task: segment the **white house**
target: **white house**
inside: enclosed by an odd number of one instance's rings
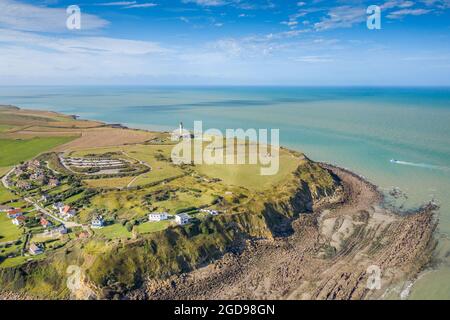
[[[55,203],[53,204],[53,208],[59,211],[61,207],[62,208],[64,207],[64,203],[60,202]]]
[[[216,210],[202,209],[199,211],[207,213],[213,216],[216,216],[220,213]]]
[[[164,212],[160,213],[150,213],[148,217],[148,220],[151,222],[156,222],[166,220],[168,219],[168,213]]]
[[[184,225],[188,223],[191,217],[187,214],[185,213],[181,213],[176,215],[175,216],[175,220],[178,225]]]
[[[95,218],[91,221],[91,228],[102,228],[104,225],[104,221],[102,217],[103,216],[99,216]]]
[[[40,245],[36,245],[35,243],[32,243],[30,246],[29,251],[32,255],[36,255],[41,254],[45,251],[43,249]]]

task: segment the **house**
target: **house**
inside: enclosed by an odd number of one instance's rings
[[[62,202],[58,202],[53,204],[53,208],[59,211],[61,207],[62,208],[64,207],[64,204]]]
[[[220,213],[216,210],[202,209],[199,211],[207,213],[213,216],[216,216]]]
[[[51,197],[47,194],[43,194],[40,199],[41,202],[48,202],[50,198]]]
[[[89,233],[87,231],[83,231],[78,234],[78,238],[83,239],[87,238],[89,237]]]
[[[30,245],[29,252],[33,255],[38,255],[43,253],[44,251],[42,247],[38,244],[33,243]]]
[[[58,179],[54,178],[53,178],[49,180],[48,185],[51,187],[56,187],[60,185],[60,183]]]
[[[76,211],[69,206],[67,205],[64,206],[59,208],[59,210],[60,216],[61,216],[66,220],[71,218],[75,216],[76,215]]]
[[[91,221],[91,228],[102,228],[104,225],[104,221],[102,217],[103,216],[99,216],[95,218]]]
[[[52,225],[52,223],[43,217],[41,217],[40,222],[41,226],[43,226],[45,228],[51,227]]]
[[[24,190],[28,190],[32,189],[32,185],[29,182],[25,181],[18,181],[16,185],[19,188]]]
[[[168,219],[168,213],[164,212],[162,213],[150,213],[148,217],[148,220],[151,222],[156,222],[166,220]]]
[[[8,211],[7,210],[7,214],[8,218],[13,219],[19,217],[17,216],[22,216],[23,214],[21,210],[22,209],[12,209]]]
[[[34,160],[29,162],[28,162],[27,166],[28,170],[33,171],[39,168],[40,166],[40,161],[36,160]]]
[[[188,223],[191,217],[187,214],[185,213],[181,213],[176,215],[175,216],[175,220],[178,225],[184,225]]]
[[[67,234],[68,232],[67,228],[63,225],[59,226],[59,227],[55,229],[53,229],[57,232],[62,235]]]
[[[19,226],[25,223],[26,222],[26,218],[23,216],[19,216],[15,218],[12,221],[13,224]]]
[[[0,205],[0,212],[6,212],[12,210],[12,207],[4,205]]]

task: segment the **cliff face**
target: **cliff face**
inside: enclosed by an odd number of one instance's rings
[[[313,204],[335,193],[340,187],[339,181],[326,170],[306,158],[288,180],[263,193],[251,193],[248,202],[239,208],[238,212],[209,218],[181,227],[175,227],[140,238],[110,246],[98,254],[87,254],[83,248],[73,248],[68,252],[56,254],[44,261],[28,266],[0,271],[0,283],[3,288],[16,291],[26,291],[41,297],[48,297],[53,291],[55,299],[70,295],[70,291],[65,288],[66,268],[72,264],[80,265],[86,272],[86,280],[95,292],[97,297],[112,298],[133,289],[140,287],[145,280],[151,278],[163,278],[173,275],[187,272],[209,263],[219,258],[226,252],[240,250],[247,239],[256,238],[272,239],[277,236],[287,235],[292,232],[291,224],[300,214],[312,212]],[[46,290],[33,290],[44,286]]]

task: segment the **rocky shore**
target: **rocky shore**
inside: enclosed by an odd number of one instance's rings
[[[413,278],[429,263],[435,245],[434,232],[436,223],[433,212],[436,208],[431,204],[414,213],[402,214],[390,211],[382,207],[383,196],[374,185],[351,172],[344,169],[322,164],[340,179],[343,189],[338,195],[315,205],[314,214],[305,214],[291,224],[295,232],[291,236],[269,240],[259,240],[247,241],[244,249],[236,253],[229,253],[215,263],[189,273],[163,280],[148,279],[144,287],[129,294],[129,299],[373,299],[380,298],[387,289]],[[370,274],[374,270],[379,270],[379,287],[370,285],[376,275]]]

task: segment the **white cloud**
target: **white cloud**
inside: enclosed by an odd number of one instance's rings
[[[129,9],[134,8],[148,8],[157,6],[157,4],[155,3],[144,3],[140,4],[134,4],[126,6],[125,8]]]
[[[402,9],[389,13],[387,16],[388,18],[393,19],[400,19],[404,17],[405,16],[411,15],[414,16],[418,16],[427,14],[432,11],[431,10],[425,9]]]
[[[95,5],[104,6],[127,6],[132,5],[138,3],[135,1],[115,1],[117,2],[112,2],[98,3]]]
[[[356,24],[366,21],[366,8],[345,6],[340,6],[332,9],[328,12],[326,17],[321,20],[321,21],[314,24],[314,28],[319,31],[327,30],[331,29],[340,28],[349,28]]]
[[[67,31],[66,26],[67,14],[65,8],[51,8],[22,3],[15,0],[0,0],[0,27],[6,27],[18,30],[54,32],[62,32]],[[106,26],[109,22],[94,15],[87,14],[82,12],[82,30],[87,30],[98,29]]]
[[[186,3],[194,3],[201,6],[220,6],[228,4],[228,2],[221,0],[184,0],[181,2]]]
[[[153,42],[140,41],[105,37],[82,37],[64,38],[40,35],[30,32],[17,31],[0,29],[0,43],[27,48],[33,47],[35,50],[50,49],[60,53],[82,53],[95,55],[110,54],[140,55],[151,54],[159,54],[168,52],[168,50],[163,48],[158,44]]]

